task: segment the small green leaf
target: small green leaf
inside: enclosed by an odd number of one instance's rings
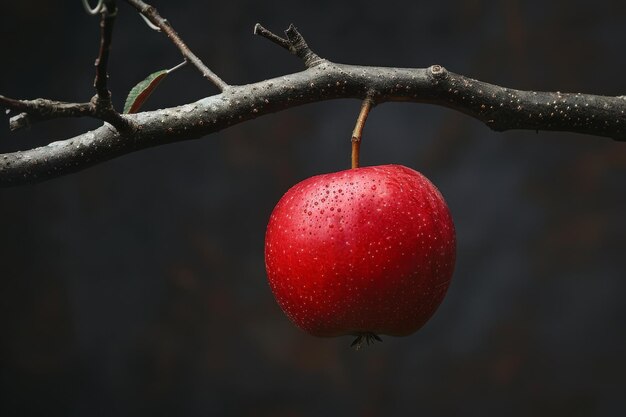
[[[124,108],[124,113],[136,113],[154,90],[163,79],[171,70],[161,70],[151,74],[132,88],[127,97]]]

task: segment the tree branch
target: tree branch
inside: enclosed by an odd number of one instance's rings
[[[86,11],[90,14],[101,14],[100,30],[101,36],[98,58],[94,61],[96,69],[94,83],[96,94],[89,103],[75,103],[63,102],[39,98],[34,100],[17,100],[0,95],[0,106],[20,113],[10,118],[9,124],[12,131],[27,127],[34,122],[58,118],[90,116],[107,122],[123,131],[131,129],[130,122],[114,109],[111,99],[111,94],[107,86],[108,77],[107,70],[110,47],[112,39],[113,26],[117,12],[116,0],[101,0],[93,10],[87,2],[83,1]]]
[[[101,20],[100,24],[101,34],[101,38],[99,54],[95,62],[96,69],[96,73],[94,81],[94,86],[100,100],[110,103],[111,96],[107,86],[108,76],[107,70],[114,23],[117,12],[117,9],[114,1],[106,2],[105,11],[101,13]]]
[[[125,1],[139,11],[147,20],[164,32],[180,51],[184,58],[188,61],[200,71],[202,75],[216,86],[223,92],[230,86],[225,82],[206,66],[188,47],[166,19],[162,18],[155,8],[140,0],[127,0]]]
[[[58,118],[94,116],[94,109],[92,103],[71,103],[55,101],[45,99],[25,100],[17,100],[0,95],[0,107],[20,112],[17,116],[12,116],[9,121],[10,129],[14,131],[28,126],[34,121],[48,120]]]
[[[490,84],[450,72],[438,65],[420,69],[358,66],[338,64],[321,59],[304,71],[242,86],[231,86],[222,93],[183,106],[123,116],[136,128],[132,131],[119,131],[108,125],[69,139],[26,151],[0,155],[0,185],[7,186],[40,181],[79,170],[130,152],[167,143],[198,138],[260,116],[309,103],[340,98],[370,99],[377,104],[392,101],[427,103],[443,106],[462,112],[483,122],[493,130],[526,129],[577,132],[626,141],[626,100],[624,96],[614,97],[574,93],[522,91]],[[21,101],[14,109],[29,105]],[[297,54],[306,61],[307,54]],[[6,104],[7,99],[0,99],[0,104]]]
[[[92,116],[108,122],[120,130],[127,130],[131,127],[123,116],[116,111],[112,103],[110,91],[108,89],[108,62],[114,24],[117,13],[116,0],[103,0],[104,7],[102,7],[100,12],[101,16],[100,29],[101,38],[99,52],[95,62],[96,72],[94,82],[94,87],[96,90],[96,95],[92,100]]]

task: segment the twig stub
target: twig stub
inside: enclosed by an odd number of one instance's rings
[[[100,24],[100,32],[101,36],[100,45],[98,56],[95,61],[96,73],[94,80],[94,87],[100,99],[103,103],[110,102],[111,96],[107,86],[108,76],[108,64],[110,47],[112,40],[112,36],[115,19],[115,14],[102,13]],[[112,7],[115,7],[113,3]]]
[[[264,37],[269,40],[285,49],[290,51],[291,44],[288,40],[281,37],[277,35],[263,27],[260,23],[257,23],[254,28],[253,34],[258,35]]]
[[[302,59],[307,68],[311,68],[320,64],[325,61],[312,51],[302,36],[292,23],[285,32],[287,39],[281,37],[268,30],[258,23],[254,27],[254,34],[264,37]]]
[[[290,24],[289,28],[285,32],[285,33],[291,44],[290,50],[304,61],[306,67],[310,68],[320,64],[324,60],[312,51],[302,36],[293,24]]]

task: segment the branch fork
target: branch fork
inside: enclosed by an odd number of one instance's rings
[[[254,34],[261,36],[269,40],[293,54],[297,56],[303,60],[306,67],[311,68],[328,61],[321,58],[311,50],[302,35],[298,31],[292,23],[285,32],[286,39],[279,36],[264,28],[261,24],[257,23],[254,28]]]

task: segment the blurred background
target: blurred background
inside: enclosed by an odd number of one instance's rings
[[[441,107],[412,104],[385,104],[374,109],[364,130],[363,165],[400,163],[423,172],[441,189],[452,211],[458,234],[458,262],[450,291],[434,318],[419,332],[407,338],[389,338],[357,353],[348,347],[352,338],[316,339],[292,326],[277,306],[266,282],[263,257],[264,230],[273,206],[290,186],[311,175],[348,168],[351,131],[360,106],[358,100],[339,100],[300,107],[251,121],[201,139],[140,151],[78,173],[35,185],[0,190],[0,416],[402,416],[406,415],[615,416],[626,410],[626,330],[626,259],[626,143],[569,133],[493,132],[477,121]],[[302,62],[266,40],[252,35],[255,22],[279,33],[293,21],[319,55],[341,63],[422,68],[436,63],[458,73],[511,88],[625,95],[626,5],[623,1],[537,0],[426,2],[289,2],[156,0],[152,3],[168,19],[196,54],[229,83],[242,84],[301,70]],[[12,97],[88,101],[93,94],[94,63],[99,41],[98,18],[87,16],[78,1],[53,2],[33,0],[0,2],[0,94]],[[121,1],[110,64],[110,87],[119,110],[129,89],[151,72],[178,64],[182,58],[163,35],[149,30],[133,10]],[[56,120],[11,134],[4,114],[0,124],[0,152],[26,149],[73,136],[101,124],[90,120]],[[168,77],[145,105],[148,110],[183,104],[217,92],[189,66]]]

